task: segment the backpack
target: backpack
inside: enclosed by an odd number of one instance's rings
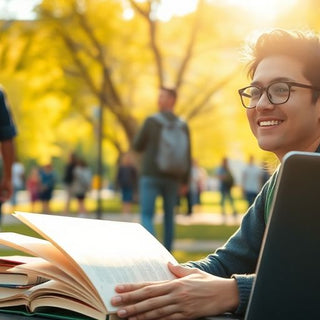
[[[159,139],[158,150],[156,156],[156,162],[160,171],[167,174],[171,174],[177,176],[182,176],[187,173],[189,165],[188,166],[189,158],[189,139],[187,133],[185,129],[185,122],[178,118],[172,121],[167,119],[163,114],[158,113],[152,117],[162,126]]]

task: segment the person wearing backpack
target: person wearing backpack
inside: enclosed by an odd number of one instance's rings
[[[140,202],[141,210],[141,224],[151,233],[155,235],[154,222],[155,201],[158,195],[162,195],[164,216],[164,246],[171,252],[174,235],[174,209],[179,192],[186,192],[190,174],[191,164],[191,154],[189,129],[187,123],[175,115],[173,111],[176,100],[176,91],[173,89],[162,87],[159,93],[158,102],[159,112],[147,118],[133,141],[133,147],[135,151],[143,153],[139,183]]]

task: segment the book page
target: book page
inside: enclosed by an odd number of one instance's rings
[[[40,257],[50,262],[55,265],[68,274],[84,288],[83,290],[87,290],[95,299],[101,301],[92,286],[90,282],[84,274],[82,270],[76,265],[72,259],[70,259],[51,243],[49,241],[33,237],[15,233],[9,232],[0,232],[0,244],[2,244],[16,249],[32,255]]]
[[[32,287],[27,292],[30,302],[34,301],[35,299],[40,298],[44,296],[48,297],[56,295],[65,296],[66,299],[74,300],[78,300],[82,303],[90,305],[95,308],[95,306],[92,306],[91,301],[80,291],[58,281],[54,280],[49,280],[48,282]]]
[[[106,318],[105,314],[90,304],[90,301],[77,290],[72,290],[69,286],[53,280],[47,282],[30,288],[12,289],[14,288],[1,288],[0,293],[0,307],[15,306],[19,306],[22,304],[28,307],[33,312],[37,311],[36,308],[41,307],[54,307],[63,308],[84,314],[85,315],[94,317],[96,319],[105,320]]]
[[[48,279],[55,280],[64,284],[69,288],[76,291],[81,292],[81,295],[85,296],[88,301],[90,301],[91,305],[97,308],[101,308],[101,301],[96,299],[92,294],[86,290],[77,282],[66,273],[51,263],[47,261],[37,262],[29,263],[17,266],[11,269],[15,272],[22,272],[31,273]]]
[[[140,225],[136,223],[77,218],[51,215],[17,212],[13,215],[57,246],[62,251],[73,259],[86,274],[98,292],[106,307],[109,312],[113,311],[117,308],[112,307],[110,303],[111,297],[115,294],[114,288],[117,284],[131,282],[159,281],[173,279],[174,277],[169,271],[167,267],[167,262],[177,263],[173,256],[167,251],[161,243]],[[62,224],[67,232],[61,232]]]

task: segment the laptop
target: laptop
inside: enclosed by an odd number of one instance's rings
[[[263,240],[257,265],[256,276],[244,320],[271,320],[319,319],[320,289],[320,154],[304,152],[290,152],[283,158],[271,208],[270,217]],[[228,319],[229,315],[210,317],[205,319]],[[230,319],[241,319],[234,316]]]

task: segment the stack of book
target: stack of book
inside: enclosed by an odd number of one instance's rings
[[[0,232],[0,244],[19,250],[28,256],[12,256],[0,257],[0,312],[15,313],[30,315],[42,315],[50,318],[61,319],[93,319],[106,320],[117,311],[110,303],[111,297],[115,295],[114,286],[123,283],[130,283],[167,280],[175,278],[167,268],[168,261],[176,265],[177,262],[161,243],[140,225],[136,223],[99,220],[20,212],[12,214],[38,233],[39,238],[13,233]]]

